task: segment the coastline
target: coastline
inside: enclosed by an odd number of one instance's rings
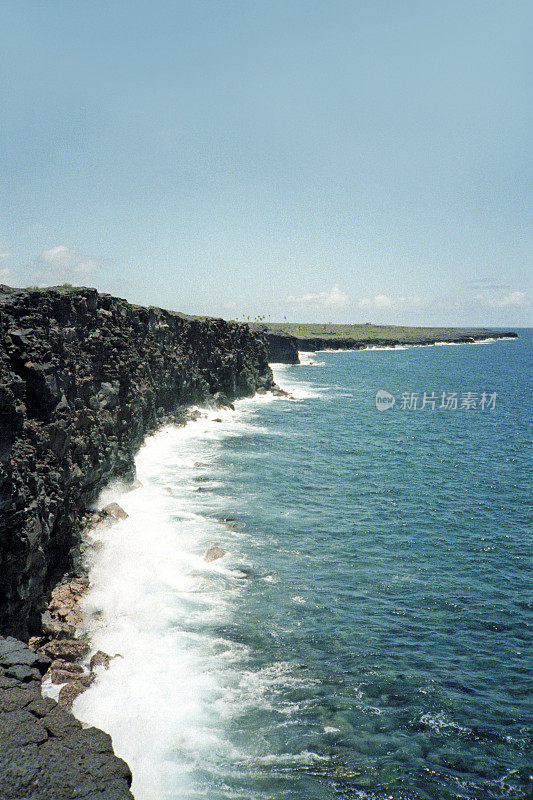
[[[31,790],[33,798],[71,797],[75,786],[84,787],[89,779],[73,743],[83,741],[93,781],[102,798],[129,797],[130,770],[113,753],[110,738],[95,729],[84,729],[67,709],[78,691],[90,684],[94,670],[81,668],[78,662],[88,654],[90,645],[78,636],[79,615],[78,602],[85,591],[81,534],[90,507],[103,488],[116,478],[132,484],[135,478],[134,457],[146,436],[168,422],[182,424],[190,418],[190,408],[199,402],[219,409],[230,407],[233,399],[276,389],[267,360],[264,339],[244,325],[216,319],[198,319],[160,309],[138,307],[92,289],[15,290],[0,286],[0,486],[2,491],[0,609],[0,633],[12,637],[2,641],[6,652],[0,665],[0,726],[3,731],[0,762],[20,765],[7,772],[5,797],[17,797]],[[54,685],[69,675],[64,698],[58,703],[41,695],[41,673],[49,672]],[[61,730],[36,721],[52,713],[61,720]],[[57,746],[65,763],[59,773],[53,765]],[[95,762],[87,737],[96,737]],[[34,653],[22,643],[30,638]],[[39,700],[34,710],[27,704]]]
[[[438,341],[423,343],[407,343],[384,345],[374,345],[366,344],[361,347],[337,348],[321,348],[317,350],[303,351],[298,352],[310,352],[314,353],[319,352],[342,353],[346,352],[361,351],[400,350],[413,348],[447,346],[475,345],[489,344],[498,341],[516,341],[519,337],[505,335],[500,337],[493,336],[477,339],[473,341]]]
[[[265,335],[267,343],[269,362],[292,364],[299,363],[298,352],[343,351],[377,349],[401,349],[409,347],[426,346],[441,346],[447,344],[476,344],[491,340],[514,339],[519,337],[515,331],[504,331],[480,329],[479,331],[470,331],[466,334],[456,332],[452,329],[444,329],[448,335],[444,339],[440,331],[434,335],[414,336],[407,337],[399,335],[395,338],[377,337],[344,338],[340,336],[318,336],[306,337],[296,336],[282,330],[274,330],[264,326],[253,326],[258,331]]]
[[[139,482],[132,490],[118,483],[105,488],[94,507],[101,509],[112,503],[125,510],[124,516],[103,530],[99,524],[86,532],[85,563],[90,586],[81,603],[83,620],[80,629],[92,648],[80,663],[87,669],[90,652],[105,656],[94,670],[96,681],[74,700],[73,711],[78,719],[110,731],[116,750],[132,767],[134,788],[144,800],[161,797],[163,779],[159,765],[165,762],[164,751],[182,750],[191,735],[196,745],[205,737],[206,747],[211,745],[211,732],[203,732],[199,720],[205,717],[206,693],[218,692],[215,664],[219,656],[203,650],[201,659],[196,651],[196,627],[213,618],[220,624],[228,623],[224,599],[210,600],[211,583],[243,581],[236,558],[241,525],[238,519],[217,516],[209,498],[216,483],[209,479],[212,446],[248,430],[248,415],[261,405],[277,400],[279,395],[271,392],[236,401],[235,408],[220,409],[198,408],[186,426],[166,426],[148,437],[135,460]],[[186,603],[189,632],[171,616],[167,590],[175,603]],[[161,707],[150,685],[165,686],[166,707]],[[164,741],[148,732],[159,726],[166,731]],[[139,561],[147,535],[151,541],[150,551]],[[180,789],[187,797],[187,786]]]
[[[8,499],[2,525],[6,543],[2,553],[9,568],[2,576],[4,597],[2,632],[26,639],[31,632],[33,653],[15,640],[2,640],[7,655],[0,663],[0,724],[4,733],[0,759],[31,759],[31,767],[19,769],[19,780],[33,780],[36,775],[48,775],[56,797],[68,796],[70,784],[63,786],[52,768],[54,748],[59,747],[69,765],[66,774],[71,783],[87,780],[68,742],[78,742],[90,751],[93,740],[98,765],[101,797],[130,797],[131,774],[124,762],[114,756],[110,737],[95,728],[84,728],[67,709],[90,687],[94,678],[122,664],[114,647],[96,649],[85,631],[82,611],[88,586],[85,557],[95,542],[84,543],[82,531],[97,498],[116,478],[136,490],[134,458],[147,437],[169,423],[183,427],[203,417],[190,409],[200,401],[211,407],[212,422],[221,421],[215,416],[233,412],[233,399],[283,393],[274,384],[263,335],[221,320],[195,320],[159,309],[143,309],[85,288],[68,292],[0,291],[0,328],[2,332],[0,413],[8,435],[0,442],[0,482]],[[335,352],[479,343],[516,337],[507,331],[500,336],[445,342],[376,343],[346,347]],[[92,513],[92,523],[119,526],[125,518],[117,508]],[[23,722],[27,743],[16,734],[16,719]],[[139,364],[150,363],[152,371],[138,376]],[[44,697],[40,690],[43,672],[47,675]],[[52,684],[59,704],[48,695]],[[32,745],[31,755],[23,747]]]

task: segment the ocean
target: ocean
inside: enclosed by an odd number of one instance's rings
[[[117,656],[73,706],[76,716],[111,733],[115,749],[132,767],[136,800],[456,800],[495,800],[531,797],[531,529],[531,331],[520,331],[520,338],[483,344],[303,354],[301,366],[273,365],[276,379],[292,398],[257,397],[236,402],[235,410],[202,410],[202,417],[184,427],[167,427],[148,439],[136,459],[141,487],[127,493],[113,485],[100,497],[100,505],[116,499],[130,516],[102,533],[95,529],[89,561],[91,588],[85,600],[86,625],[95,648]],[[214,545],[227,551],[223,557],[207,563],[204,553]],[[390,407],[375,406],[380,389]]]

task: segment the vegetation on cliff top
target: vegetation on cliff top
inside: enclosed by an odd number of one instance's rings
[[[307,324],[293,323],[265,323],[266,330],[276,333],[284,332],[298,338],[333,338],[359,340],[380,339],[395,340],[399,343],[428,338],[438,341],[454,340],[459,337],[476,336],[486,332],[487,336],[494,332],[488,329],[472,328],[417,327],[364,324],[327,324],[311,323]]]

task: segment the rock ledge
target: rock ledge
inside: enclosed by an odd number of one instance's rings
[[[110,736],[94,727],[82,728],[82,724],[50,698],[44,698],[41,693],[41,676],[50,666],[50,658],[32,651],[22,643],[11,637],[0,637],[0,799],[5,800],[64,800],[72,798],[83,800],[132,800],[133,796],[129,790],[132,778],[129,768],[125,762],[114,755]]]

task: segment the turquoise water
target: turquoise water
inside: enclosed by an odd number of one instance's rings
[[[530,489],[531,335],[524,331],[518,341],[473,345],[312,354],[306,365],[275,368],[279,383],[295,392],[296,400],[247,400],[234,412],[214,412],[187,429],[163,431],[141,452],[138,465],[144,489],[122,496],[131,518],[118,526],[95,561],[87,615],[99,611],[91,630],[96,645],[125,654],[78,703],[77,714],[110,730],[117,749],[134,768],[136,797],[262,800],[332,800],[339,798],[422,800],[526,798],[531,796],[531,540]],[[463,392],[498,393],[494,409],[401,409],[401,392]],[[377,411],[374,397],[381,388],[396,396],[394,409]],[[229,551],[225,557],[208,565],[202,555],[214,543]]]

